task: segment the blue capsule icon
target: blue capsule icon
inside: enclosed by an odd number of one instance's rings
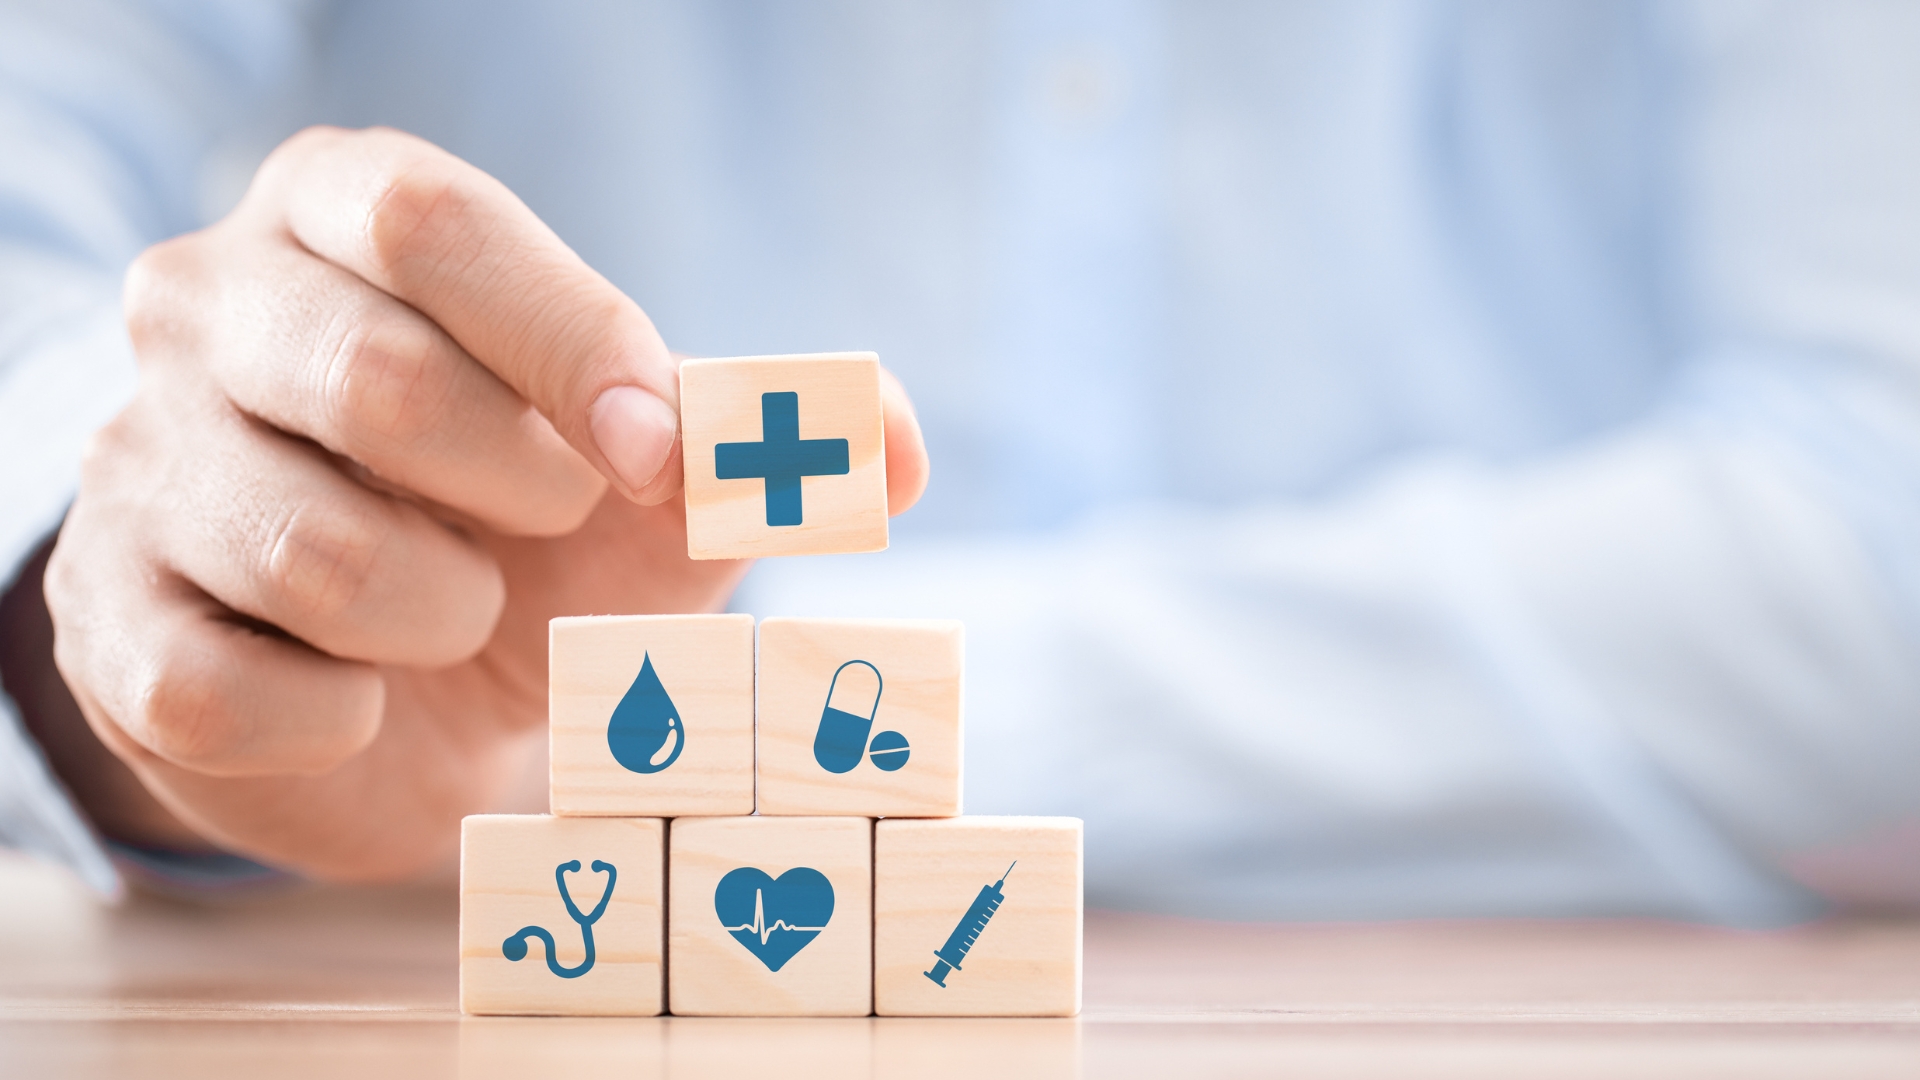
[[[829,772],[839,774],[849,772],[859,764],[867,747],[868,738],[883,690],[883,682],[877,667],[863,660],[850,660],[840,665],[833,676],[813,747],[817,763]]]
[[[897,731],[883,731],[869,739],[883,690],[883,680],[877,667],[864,660],[850,660],[835,669],[813,746],[816,762],[829,772],[843,774],[855,769],[870,750],[875,766],[885,771],[895,771],[905,765],[909,754],[908,741]]]

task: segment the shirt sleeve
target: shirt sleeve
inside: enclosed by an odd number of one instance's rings
[[[214,142],[285,78],[300,53],[306,5],[229,2],[138,3],[103,0],[29,0],[0,7],[0,197],[0,582],[11,582],[34,547],[57,527],[77,483],[79,458],[88,437],[125,404],[136,382],[132,356],[120,318],[119,283],[127,263],[148,244],[202,225],[202,163]],[[97,843],[53,780],[8,700],[0,699],[0,841],[67,861],[101,892],[114,895],[120,887]]]
[[[921,544],[851,564],[761,566],[740,602],[758,612],[962,617],[968,621],[968,812],[1078,813],[1088,820],[1088,902],[1241,918],[1636,912],[1760,925],[1808,916],[1848,891],[1916,903],[1920,889],[1897,895],[1905,859],[1868,860],[1867,880],[1836,888],[1808,871],[1828,849],[1911,833],[1920,811],[1920,355],[1920,75],[1920,12],[1889,6],[1701,4],[1676,17],[1675,184],[1667,232],[1678,257],[1669,292],[1687,341],[1681,375],[1648,414],[1581,444],[1503,465],[1436,452],[1405,460],[1327,500],[1222,510],[1175,504],[1116,509],[1065,536]]]

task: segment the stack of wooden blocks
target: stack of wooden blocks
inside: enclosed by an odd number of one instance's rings
[[[948,621],[767,618],[757,627],[747,614],[560,617],[549,628],[550,815],[480,815],[464,821],[461,870],[461,1004],[466,1013],[556,1015],[1070,1016],[1080,1009],[1083,825],[1075,818],[961,816],[963,628]],[[683,368],[681,403],[690,555],[705,558],[881,550],[888,540],[878,361],[869,354],[689,361]]]

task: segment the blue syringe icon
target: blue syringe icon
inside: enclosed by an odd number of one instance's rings
[[[1003,884],[1017,863],[1017,859],[997,881],[983,887],[943,946],[934,952],[938,959],[931,970],[923,974],[939,986],[945,987],[947,974],[961,968],[961,962],[1004,899]]]

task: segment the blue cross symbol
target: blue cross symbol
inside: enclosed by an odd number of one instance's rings
[[[770,526],[800,525],[803,517],[801,477],[819,475],[843,475],[850,472],[848,439],[799,439],[797,392],[771,392],[762,394],[763,441],[755,443],[723,443],[715,445],[715,462],[717,479],[764,478],[766,522]]]

